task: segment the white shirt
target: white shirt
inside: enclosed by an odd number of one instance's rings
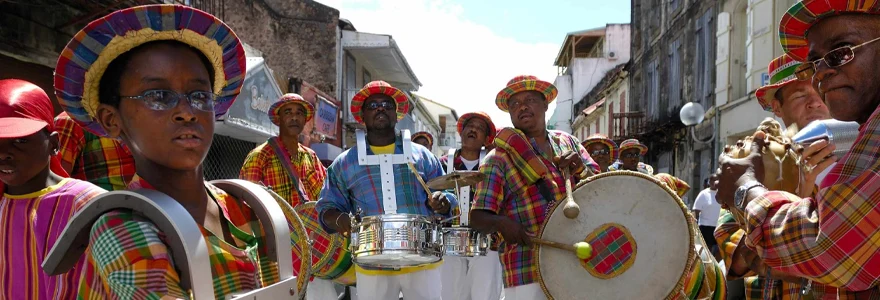
[[[468,170],[473,170],[477,165],[480,161],[479,159],[475,160],[468,160],[462,157],[461,158],[462,162]]]
[[[698,225],[716,227],[720,213],[721,207],[719,203],[714,199],[717,191],[713,191],[708,188],[706,188],[699,193],[693,205],[693,210],[697,210],[701,211],[699,216]]]

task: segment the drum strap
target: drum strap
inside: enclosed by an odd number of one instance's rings
[[[301,202],[306,202],[312,200],[307,198],[304,193],[301,189],[302,184],[293,169],[290,154],[286,151],[281,146],[277,141],[275,137],[268,139],[268,143],[269,143],[280,160],[282,165],[287,172],[289,179],[293,182],[294,188],[298,194]],[[290,201],[290,199],[286,199],[284,200]]]
[[[384,214],[397,214],[396,189],[394,175],[394,165],[401,164],[405,164],[414,162],[411,145],[409,130],[403,130],[401,134],[402,142],[403,154],[390,154],[368,155],[366,149],[367,147],[366,134],[363,130],[356,130],[358,164],[362,166],[378,165],[380,170],[381,186],[379,193],[382,197]]]

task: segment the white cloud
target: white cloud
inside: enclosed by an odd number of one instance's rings
[[[392,35],[423,86],[417,93],[452,107],[460,114],[475,111],[487,111],[498,126],[511,126],[509,115],[497,109],[494,103],[496,93],[501,90],[509,79],[519,74],[533,74],[544,80],[554,82],[557,68],[551,64],[558,51],[558,45],[546,43],[530,44],[519,42],[510,37],[499,36],[487,27],[463,18],[461,6],[444,1],[434,0],[318,0],[322,3],[340,10],[341,17],[350,20],[359,31]],[[547,118],[552,114],[555,105],[551,104]]]

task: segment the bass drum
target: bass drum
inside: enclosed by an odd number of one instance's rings
[[[580,183],[573,193],[574,200],[580,207],[580,214],[574,219],[566,218],[563,214],[564,201],[559,201],[551,210],[540,232],[541,239],[569,244],[585,241],[593,247],[591,258],[581,260],[572,252],[542,246],[537,249],[539,281],[548,299],[687,299],[690,293],[685,290],[686,281],[694,270],[694,264],[700,261],[695,250],[697,232],[694,222],[685,206],[672,190],[651,176],[631,171],[618,171],[596,175]]]
[[[314,201],[298,204],[294,209],[301,218],[309,237],[295,237],[298,239],[304,239],[308,238],[314,241],[311,252],[312,258],[312,275],[318,278],[330,280],[344,286],[350,286],[355,285],[356,281],[355,270],[353,266],[349,249],[350,239],[339,234],[328,234],[321,226],[318,220],[319,216]],[[307,251],[304,251],[296,246],[293,251],[295,253],[294,258],[294,265],[297,265]]]

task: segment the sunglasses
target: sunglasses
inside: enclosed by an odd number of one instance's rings
[[[880,38],[876,38],[855,46],[846,46],[834,49],[825,54],[823,57],[813,61],[803,63],[798,67],[796,68],[795,73],[796,77],[800,80],[804,80],[811,79],[815,73],[818,66],[823,61],[828,67],[833,68],[842,66],[852,61],[855,56],[854,51],[859,48],[879,40]]]
[[[390,110],[395,109],[395,104],[391,102],[372,102],[368,104],[365,107],[371,110],[376,110],[380,107],[385,108],[383,109]]]
[[[610,151],[606,149],[601,149],[603,150],[595,150],[590,152],[590,155],[593,156],[597,156],[606,155],[610,154]]]
[[[213,112],[216,95],[209,92],[197,91],[187,94],[183,94],[168,90],[148,90],[137,96],[119,96],[122,98],[136,99],[144,101],[151,110],[162,111],[171,109],[177,106],[181,98],[185,98],[192,108],[208,112]]]
[[[625,158],[637,158],[641,156],[639,153],[628,153],[620,155]]]

